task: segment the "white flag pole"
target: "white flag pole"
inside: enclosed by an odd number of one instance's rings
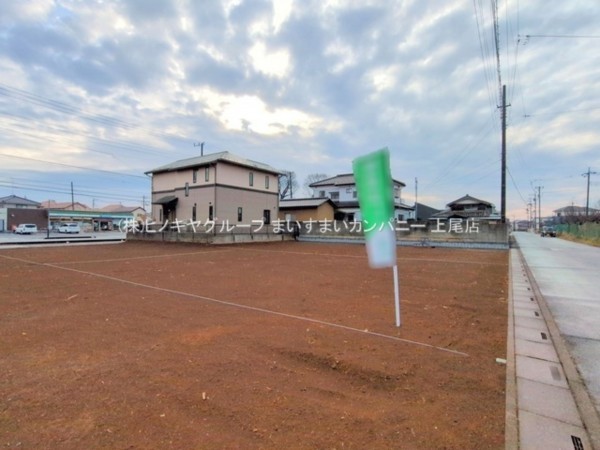
[[[398,273],[398,269],[397,265],[393,265],[394,285],[395,305],[396,323],[396,327],[400,327],[401,323],[400,314],[399,288]]]

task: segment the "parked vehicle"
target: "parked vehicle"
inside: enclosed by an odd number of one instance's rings
[[[15,233],[20,234],[30,234],[37,233],[38,231],[37,226],[34,224],[19,224],[15,230],[14,231]]]
[[[58,231],[60,233],[78,233],[81,231],[80,227],[78,223],[64,223],[59,226]]]
[[[553,226],[543,226],[542,229],[541,233],[541,237],[549,236],[550,237],[556,237],[556,231]]]

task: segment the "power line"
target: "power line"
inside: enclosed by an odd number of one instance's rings
[[[482,0],[479,0],[479,7],[478,9],[477,2],[478,0],[473,0],[473,4],[477,28],[477,33],[480,49],[484,75],[486,82],[486,86],[492,121],[495,125],[496,123],[495,119],[497,111],[495,105],[498,103],[492,93],[490,79],[494,77],[490,74],[491,70],[489,68],[489,59],[490,51],[488,41],[485,34],[482,33],[482,29],[485,21],[483,10]]]
[[[495,49],[496,57],[496,68],[498,80],[499,95],[502,96],[501,92],[502,90],[501,68],[500,61],[500,38],[498,18],[498,6],[496,0],[491,0],[491,6],[493,22],[494,36]]]
[[[527,205],[528,202],[526,201],[517,185],[515,180],[508,166],[507,167],[507,171],[517,192],[521,198],[524,204]]]
[[[591,111],[600,110],[600,107],[595,107],[591,108],[577,109],[571,110],[567,110],[544,113],[532,114],[527,114],[522,117],[528,118],[549,115],[567,114],[569,113],[584,112]]]
[[[531,38],[569,38],[567,39],[576,38],[600,39],[600,36],[596,35],[534,35],[528,34],[524,36],[528,39]]]
[[[451,175],[451,170],[463,161],[472,151],[476,150],[481,142],[487,135],[486,133],[489,129],[490,122],[487,122],[484,127],[482,127],[474,141],[466,145],[457,156],[444,167],[442,168],[433,180],[425,185],[428,188],[430,188],[438,183],[445,178]]]
[[[71,194],[70,188],[62,190],[58,189],[41,188],[31,187],[24,185],[12,183],[6,183],[0,182],[0,187],[6,187],[18,189],[28,191],[43,192],[48,193]],[[110,196],[99,194],[86,193],[85,191],[78,190],[74,190],[74,195],[93,198],[112,200],[139,201],[140,196],[136,197],[131,196]]]
[[[148,179],[146,176],[130,174],[128,173],[111,171],[102,169],[97,169],[61,163],[33,158],[23,157],[24,156],[9,155],[0,153],[0,157],[5,157],[38,162],[49,164],[57,165],[65,167],[74,168],[82,170],[92,171],[111,174],[112,175],[131,177],[144,179]]]
[[[54,124],[45,128],[50,132],[61,133],[61,141],[65,140],[65,136],[75,135],[84,137],[90,140],[96,141],[102,144],[123,149],[123,150],[149,154],[160,155],[165,152],[158,149],[152,151],[152,148],[156,148],[130,142],[121,142],[117,140],[97,137],[81,131],[61,127]],[[23,124],[29,124],[32,119],[22,115],[0,111],[1,116],[2,115],[19,119],[23,119],[22,123],[17,122],[14,124],[23,129],[31,129],[35,131],[41,131],[39,121],[35,127],[27,127]],[[50,138],[44,137],[40,137],[34,134],[28,133],[21,131],[17,131],[7,127],[1,127],[6,131],[14,133],[18,133],[38,139],[48,140]],[[183,152],[175,152],[183,155]]]
[[[146,131],[149,134],[158,137],[180,140],[187,143],[187,139],[180,136],[145,128],[138,124],[133,124],[120,119],[115,118],[100,114],[91,114],[78,107],[43,96],[0,83],[0,95],[19,99],[30,103],[57,111],[66,114],[73,115],[79,118],[94,122],[99,124],[131,130],[137,129]]]
[[[51,191],[60,191],[62,194],[66,188],[64,183],[42,182],[27,178],[16,177],[10,176],[0,177],[0,182],[5,187],[11,187],[28,188]],[[128,195],[124,193],[123,189],[110,189],[110,187],[103,187],[102,191],[98,191],[96,186],[90,189],[90,187],[78,182],[78,192],[89,194],[93,196],[110,196],[111,198],[136,199],[140,196],[146,194],[147,190],[147,186],[127,189]]]

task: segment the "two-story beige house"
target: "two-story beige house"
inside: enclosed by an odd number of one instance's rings
[[[278,217],[279,181],[280,171],[268,165],[243,158],[227,152],[220,152],[177,161],[151,170],[145,173],[152,176],[152,217],[158,222],[189,221],[227,223],[234,225],[245,225],[263,221],[266,225]]]

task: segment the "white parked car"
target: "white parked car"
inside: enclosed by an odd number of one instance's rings
[[[64,223],[59,226],[58,231],[60,233],[78,233],[81,231],[80,227],[78,223]]]
[[[14,232],[18,234],[28,234],[37,233],[38,231],[37,226],[34,224],[21,224],[19,225],[18,225]]]

